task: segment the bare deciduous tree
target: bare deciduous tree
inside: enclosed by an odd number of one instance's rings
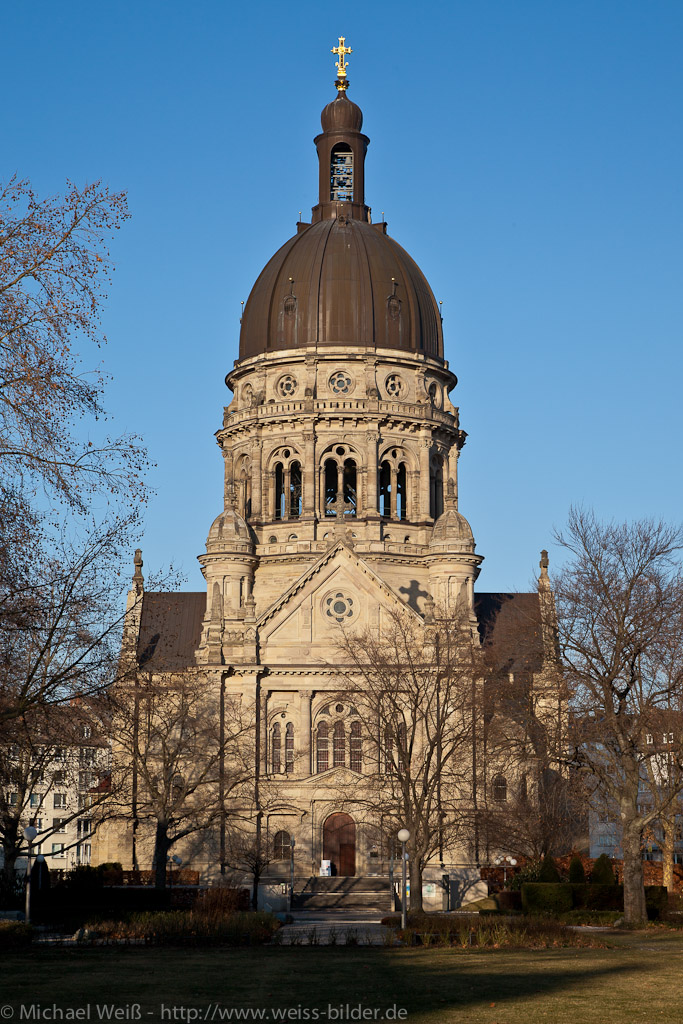
[[[592,512],[572,509],[567,528],[557,534],[557,540],[571,557],[554,582],[561,650],[573,713],[570,761],[618,811],[623,850],[625,918],[630,923],[642,923],[646,918],[641,849],[643,831],[670,811],[683,787],[683,732],[680,727],[683,696],[683,574],[680,561],[683,535],[679,529],[658,521],[644,520],[624,524],[599,522]],[[649,734],[660,733],[667,721],[667,764],[661,760],[661,746],[646,742]]]
[[[114,743],[113,756],[113,787],[123,820],[133,820],[133,829],[150,824],[154,830],[153,868],[157,887],[165,887],[167,856],[173,845],[185,839],[218,827],[225,813],[225,800],[243,785],[247,786],[253,778],[253,765],[247,755],[250,744],[253,750],[253,721],[248,708],[243,707],[239,699],[224,699],[222,729],[218,695],[208,685],[203,672],[188,672],[180,674],[139,674],[113,688],[111,694]]]
[[[381,824],[384,835],[395,837],[400,828],[407,828],[412,909],[422,909],[422,876],[427,862],[456,842],[461,842],[471,811],[471,778],[476,680],[480,674],[478,662],[478,638],[473,638],[467,615],[435,616],[424,626],[407,609],[391,613],[379,636],[372,629],[360,634],[345,634],[340,644],[340,656],[349,667],[345,674],[346,697],[358,714],[361,725],[363,774],[348,799],[363,810],[369,826]]]
[[[87,509],[87,494],[101,487],[138,494],[140,471],[147,461],[136,437],[94,438],[81,435],[76,425],[81,418],[100,419],[104,416],[101,402],[104,380],[101,372],[84,373],[76,346],[86,340],[99,344],[105,340],[99,325],[100,309],[111,268],[106,242],[128,216],[125,193],[112,193],[99,182],[79,188],[69,183],[65,195],[40,199],[27,182],[14,179],[0,189],[0,490],[6,493],[32,491],[40,485],[80,511]]]

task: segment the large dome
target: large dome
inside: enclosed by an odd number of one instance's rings
[[[299,223],[297,233],[269,261],[254,285],[243,313],[239,357],[243,360],[269,352],[302,347],[343,346],[398,349],[443,358],[443,342],[440,313],[432,291],[416,263],[386,232],[386,223],[372,224],[364,195],[364,163],[369,140],[361,131],[363,120],[361,109],[346,98],[345,85],[337,80],[338,96],[321,112],[322,133],[315,138],[319,161],[319,202],[312,210],[312,224]]]
[[[385,233],[386,225],[341,216],[311,224],[283,245],[264,268],[253,288],[243,314],[239,354],[241,360],[271,351],[314,346],[356,346],[417,351],[443,358],[443,339],[439,309],[429,285],[416,263],[395,240]]]

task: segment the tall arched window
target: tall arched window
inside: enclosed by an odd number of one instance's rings
[[[330,197],[332,201],[353,202],[353,154],[347,143],[339,143],[333,149],[331,155],[330,180]]]
[[[292,723],[288,723],[286,727],[285,740],[285,771],[291,774],[294,770],[294,727]]]
[[[329,727],[327,722],[321,722],[318,727],[317,732],[316,757],[317,773],[328,771],[329,765]]]
[[[494,802],[503,803],[507,801],[507,783],[506,778],[500,774],[494,777],[492,785],[492,794]]]
[[[391,467],[389,461],[383,461],[380,466],[379,487],[379,506],[378,510],[381,516],[389,517],[391,513]]]
[[[285,474],[283,464],[278,462],[275,467],[275,519],[280,520],[286,518],[285,487]]]
[[[238,502],[238,508],[241,515],[246,518],[251,514],[251,464],[248,456],[244,455],[238,460],[236,475],[236,486]]]
[[[273,774],[281,772],[281,728],[279,723],[274,723],[272,730],[271,762]]]
[[[355,459],[346,457],[349,449],[339,445],[335,450],[336,458],[332,457],[326,459],[324,465],[324,501],[325,505],[324,514],[328,516],[357,516],[357,468]]]
[[[333,741],[333,763],[334,767],[342,767],[345,765],[346,755],[345,729],[343,722],[339,721],[334,724]]]
[[[289,513],[290,517],[299,517],[302,513],[302,479],[301,466],[298,461],[293,461],[289,467],[289,488],[290,492],[289,501]]]
[[[336,516],[337,512],[337,465],[336,461],[332,459],[327,459],[324,467],[325,485],[324,489],[325,501],[325,516]]]
[[[353,771],[362,772],[362,746],[361,725],[360,721],[352,721],[350,732],[350,767]]]
[[[357,509],[357,477],[356,462],[352,459],[346,459],[344,463],[343,474],[344,514],[346,515],[355,516]]]
[[[396,515],[399,520],[405,520],[407,517],[407,508],[406,467],[404,462],[398,465],[397,480],[396,503]]]
[[[291,850],[291,839],[289,833],[284,830],[280,830],[275,834],[273,842],[273,859],[277,861],[280,860],[286,860],[290,858]]]
[[[430,515],[436,519],[443,513],[443,460],[440,455],[436,454],[430,458]]]

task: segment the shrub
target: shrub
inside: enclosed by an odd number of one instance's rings
[[[97,866],[97,872],[103,885],[112,886],[121,886],[123,883],[123,870],[121,862],[105,862]]]
[[[503,890],[495,895],[496,902],[500,911],[507,912],[521,912],[522,908],[522,900],[520,891]]]
[[[30,924],[28,925],[22,922],[12,921],[0,921],[0,950],[7,951],[30,945],[33,937],[33,930]]]
[[[195,902],[194,909],[197,913],[226,915],[240,911],[245,911],[249,909],[249,890],[229,887],[216,886],[208,889],[199,896]]]
[[[554,916],[571,910],[573,903],[572,886],[568,883],[539,883],[525,883],[522,887],[522,909],[525,914]]]
[[[149,945],[180,945],[193,946],[223,944],[235,946],[261,945],[269,941],[280,926],[280,922],[271,914],[260,912],[240,912],[232,914],[202,913],[194,911],[161,912],[132,915],[128,921],[118,922],[113,921],[98,923],[88,927],[88,932],[99,942],[138,943]]]
[[[383,919],[382,923],[395,930],[396,937],[407,945],[444,946],[467,948],[473,947],[504,948],[543,948],[569,946],[603,946],[602,942],[593,935],[583,935],[553,921],[536,921],[513,917],[502,917],[482,918],[476,915],[445,916],[422,914],[408,916],[408,926],[404,931],[400,927],[400,916],[393,915]]]
[[[611,862],[608,856],[602,853],[595,862],[590,877],[590,883],[600,885],[609,885],[613,886],[615,883],[615,878]]]
[[[515,875],[508,881],[507,888],[508,891],[520,891],[523,884],[527,882],[538,882],[542,864],[540,861],[529,861],[527,864],[517,871]]]
[[[542,862],[538,877],[538,883],[555,884],[561,882],[561,878],[554,860],[549,853],[544,858]]]
[[[582,884],[586,882],[586,876],[582,860],[578,855],[574,855],[571,860],[569,867],[569,882],[575,884]]]
[[[660,886],[653,885],[645,887],[646,906],[648,919],[653,920],[657,920],[666,916],[668,911],[668,891],[666,886]]]
[[[614,884],[606,885],[584,883],[572,885],[573,898],[575,907],[598,911],[623,911],[623,887]]]

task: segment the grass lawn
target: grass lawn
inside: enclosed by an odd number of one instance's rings
[[[385,1009],[395,1005],[408,1011],[401,1019],[417,1022],[486,1022],[490,1024],[550,1024],[606,1022],[681,1022],[683,1014],[680,998],[683,963],[683,933],[652,930],[608,936],[609,949],[524,950],[473,952],[459,950],[350,947],[261,947],[250,949],[38,948],[28,953],[5,953],[0,964],[0,1020],[79,1020],[65,1011],[91,1007],[89,1020],[98,1020],[97,1004],[122,1009],[119,1019],[144,1021],[254,1019],[259,1017],[227,1016],[229,1008],[291,1009],[291,1015],[278,1018],[268,1011],[261,1020],[348,1021],[359,1017],[333,1015],[340,1005],[378,1010],[380,1020]],[[27,1015],[30,1004],[41,1004],[41,1014]],[[53,1014],[53,1004],[65,1012]]]

